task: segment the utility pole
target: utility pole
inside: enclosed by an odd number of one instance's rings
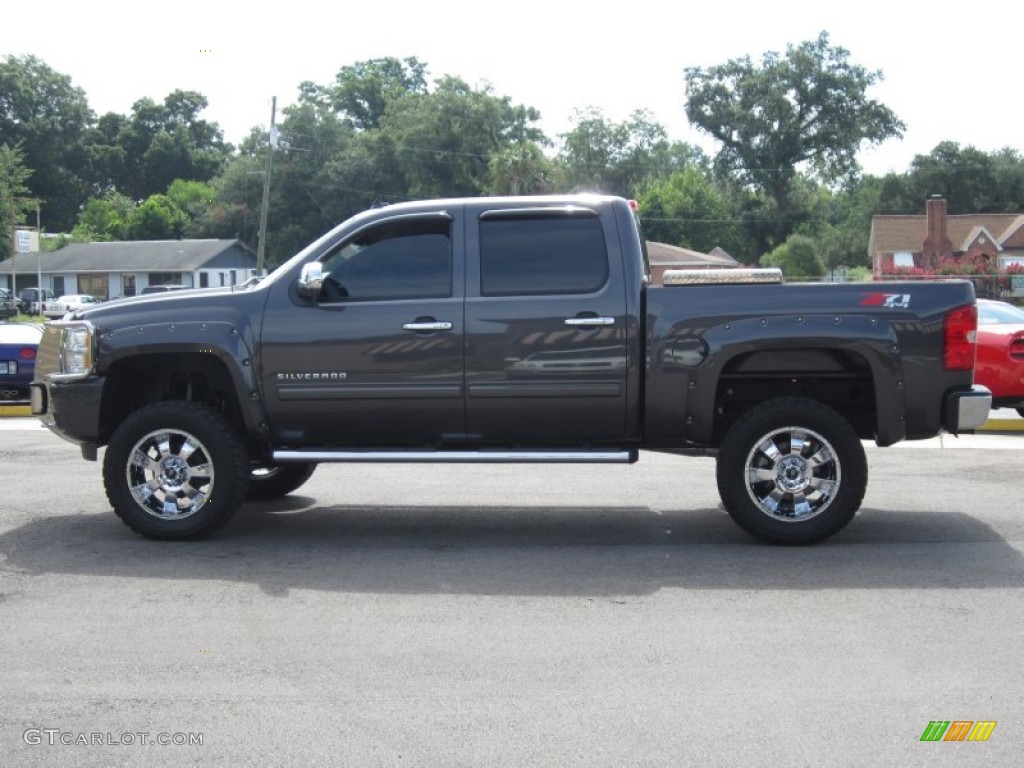
[[[260,218],[257,255],[257,276],[263,276],[264,270],[264,260],[269,198],[272,156],[277,144],[277,139],[275,123],[276,111],[276,95],[272,99],[272,109],[264,175],[264,182]]]

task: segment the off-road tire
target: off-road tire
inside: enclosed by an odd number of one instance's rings
[[[726,509],[735,522],[753,536],[769,543],[799,545],[813,544],[832,536],[849,523],[860,506],[867,486],[868,468],[862,444],[850,424],[835,410],[817,401],[801,398],[777,398],[752,407],[727,433],[718,452],[716,476],[720,495]]]
[[[148,405],[131,414],[115,429],[104,455],[103,474],[106,494],[115,512],[130,529],[148,538],[170,540],[203,538],[224,525],[234,515],[245,500],[250,470],[250,465],[242,438],[221,413],[206,406],[186,401],[166,401]]]

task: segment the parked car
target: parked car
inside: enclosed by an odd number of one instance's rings
[[[999,408],[1008,407],[1014,408],[1024,417],[1024,310],[1007,302],[992,300],[978,300],[978,326],[977,337],[976,382],[989,388],[993,394],[993,407]]]
[[[35,287],[21,289],[18,293],[18,298],[21,312],[25,314],[36,315],[45,314],[46,310],[52,308],[56,301],[56,298],[52,291]],[[40,307],[40,293],[41,293],[43,303]]]
[[[9,319],[19,313],[20,307],[18,300],[12,295],[10,291],[5,288],[0,288],[0,319]]]
[[[101,300],[93,296],[84,294],[70,294],[60,296],[57,300],[58,304],[62,305],[65,312],[69,312],[88,307],[101,303]]]
[[[43,332],[43,326],[32,323],[2,323],[0,327],[0,403],[6,404],[29,401],[29,385],[33,378],[37,351]]]

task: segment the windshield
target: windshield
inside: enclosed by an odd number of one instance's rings
[[[1024,310],[1008,303],[1000,302],[978,302],[978,318],[979,324],[1024,324]]]

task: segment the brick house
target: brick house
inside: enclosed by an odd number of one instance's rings
[[[873,273],[877,276],[895,267],[934,269],[942,259],[954,257],[972,259],[976,257],[988,260],[1001,271],[1012,265],[1024,265],[1024,213],[948,215],[947,200],[935,196],[926,202],[925,215],[873,215],[869,243]]]

